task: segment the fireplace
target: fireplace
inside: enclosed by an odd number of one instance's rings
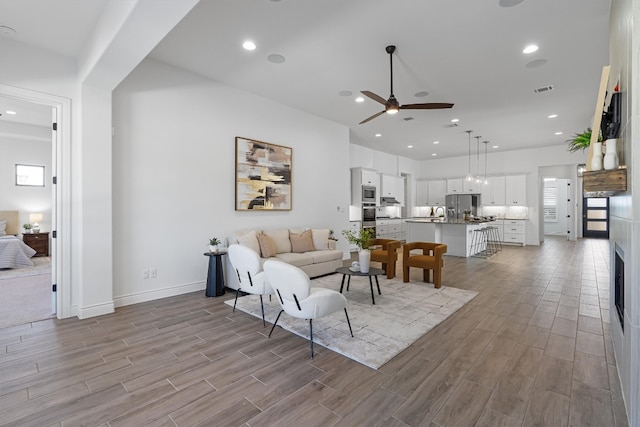
[[[624,331],[624,252],[616,243],[615,248],[614,277],[614,287],[615,307],[622,330]]]

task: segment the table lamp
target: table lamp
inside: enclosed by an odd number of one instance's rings
[[[39,224],[43,219],[43,214],[41,213],[31,213],[29,216],[29,220],[32,225],[32,229],[34,233],[39,233],[40,229],[39,228]]]

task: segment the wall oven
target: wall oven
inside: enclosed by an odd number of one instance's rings
[[[376,208],[375,203],[362,203],[362,228],[374,228],[375,233],[376,219]]]
[[[376,194],[376,187],[374,186],[369,186],[363,185],[362,188],[362,200],[363,204],[366,203],[371,203],[375,204],[377,195]]]

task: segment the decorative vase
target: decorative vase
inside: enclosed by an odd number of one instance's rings
[[[617,139],[609,139],[605,142],[606,150],[603,162],[604,169],[607,170],[617,169],[619,164],[617,153]]]
[[[218,245],[209,245],[209,252],[212,253],[218,253],[219,247],[218,249]]]
[[[592,158],[591,163],[591,171],[597,171],[603,169],[603,165],[602,142],[595,142],[593,148]]]
[[[361,249],[359,252],[359,256],[360,272],[363,273],[367,273],[369,272],[371,256],[371,252],[367,249]]]

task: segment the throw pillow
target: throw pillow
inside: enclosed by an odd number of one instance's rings
[[[324,250],[328,249],[328,244],[330,229],[311,229],[314,248],[317,250]]]
[[[311,229],[299,234],[294,233],[290,233],[290,239],[293,253],[302,253],[312,251],[314,250],[314,247],[312,238]]]
[[[269,258],[275,256],[277,252],[276,251],[275,243],[273,241],[270,237],[262,233],[257,233],[257,237],[262,255],[263,258]]]
[[[289,230],[285,228],[286,229],[266,230],[261,231],[266,235],[269,236],[273,241],[275,245],[276,251],[278,254],[283,253],[287,253],[292,252],[291,247],[291,243],[289,237]]]
[[[1,222],[0,220],[0,236],[2,236],[6,235],[6,220],[2,220]]]
[[[237,238],[239,244],[253,249],[256,253],[260,254],[260,248],[256,232],[252,230],[252,231],[248,233]]]

